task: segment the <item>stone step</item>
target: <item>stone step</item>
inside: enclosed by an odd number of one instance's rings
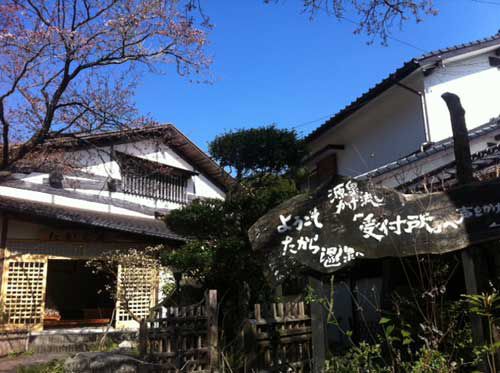
[[[65,352],[88,351],[95,350],[102,338],[103,334],[94,332],[90,333],[63,333],[52,332],[48,333],[41,333],[37,335],[33,335],[30,339],[29,350],[37,353],[46,352]],[[112,331],[107,334],[107,343],[116,345],[125,340],[135,340],[136,336],[136,332],[130,332]]]
[[[83,330],[61,331],[54,330],[34,333],[30,336],[29,341],[28,350],[35,353],[69,352],[90,351],[95,350],[101,340],[103,335],[103,331],[93,331],[91,332]],[[0,339],[0,356],[4,356],[13,353],[20,353],[25,351],[26,347],[26,333],[16,333],[18,334],[3,335]],[[135,341],[137,337],[137,332],[110,331],[107,335],[107,343],[117,345],[123,341]]]

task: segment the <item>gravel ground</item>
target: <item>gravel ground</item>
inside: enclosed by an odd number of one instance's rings
[[[0,373],[13,373],[17,372],[17,368],[23,367],[45,363],[49,362],[53,360],[62,360],[76,353],[45,353],[43,354],[39,354],[27,355],[25,354],[13,357],[0,358]]]

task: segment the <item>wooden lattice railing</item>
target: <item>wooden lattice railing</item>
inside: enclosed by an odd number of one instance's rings
[[[249,369],[256,371],[266,370],[304,372],[311,371],[312,352],[311,341],[311,319],[303,302],[292,303],[255,304],[254,319],[249,319],[244,334],[244,342],[247,365]]]
[[[148,323],[147,338],[147,352],[151,360],[163,367],[165,372],[177,372],[181,370],[185,372],[211,372],[217,368],[217,351],[218,337],[217,314],[217,290],[210,290],[201,303],[180,307],[172,307],[160,305],[155,308],[153,316]]]

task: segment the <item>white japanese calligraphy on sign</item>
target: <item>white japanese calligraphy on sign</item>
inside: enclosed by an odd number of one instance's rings
[[[347,263],[364,254],[361,253],[348,246],[343,246],[323,247],[317,244],[319,237],[316,233],[313,237],[301,236],[295,241],[288,233],[281,242],[282,248],[281,256],[295,255],[302,251],[308,252],[314,255],[320,254],[319,261],[326,268],[337,267]],[[277,228],[278,233],[282,234],[295,231],[302,231],[303,228],[312,226],[318,229],[324,228],[319,219],[320,214],[316,206],[304,217],[288,215],[279,215],[280,223]]]
[[[354,211],[359,207],[370,205],[374,207],[379,207],[384,205],[384,199],[366,191],[361,193],[356,182],[350,180],[345,183],[339,184],[328,190],[328,198],[330,199],[330,203],[336,203],[336,215],[347,209]]]
[[[357,221],[361,220],[359,227],[363,234],[363,238],[371,238],[380,241],[391,233],[399,236],[403,233],[411,234],[416,230],[424,230],[429,233],[434,234],[440,233],[449,228],[456,229],[464,222],[462,217],[455,221],[443,221],[435,222],[435,218],[428,213],[416,215],[409,215],[404,218],[398,215],[392,220],[385,218],[377,220],[372,212],[368,214],[358,213],[353,216],[353,221]]]
[[[500,214],[500,202],[492,205],[492,203],[483,205],[482,206],[478,205],[474,206],[463,206],[455,210],[465,219],[478,218],[484,215],[495,214]]]
[[[363,257],[364,254],[355,250],[351,247],[347,246],[335,246],[337,247],[322,248],[320,259],[320,263],[322,263],[325,268],[337,267],[343,264],[347,264],[349,262],[353,260],[357,257]]]
[[[294,217],[292,223],[292,215],[280,215],[280,220],[281,224],[277,228],[278,233],[284,233],[293,230],[301,231],[304,227],[308,227],[312,225],[316,228],[321,229],[324,225],[319,221],[319,217],[320,213],[316,207],[312,210],[307,215],[303,217],[297,216]]]
[[[316,244],[318,240],[318,235],[316,234],[313,238],[301,236],[295,241],[292,237],[287,235],[283,241],[281,241],[282,247],[282,256],[295,255],[302,251],[307,251],[314,255],[320,253],[320,262],[325,268],[338,267],[351,261],[358,257],[364,256],[364,254],[348,246],[344,246],[322,247]]]

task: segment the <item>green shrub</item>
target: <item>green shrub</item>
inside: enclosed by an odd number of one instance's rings
[[[381,345],[377,344],[371,345],[365,342],[361,342],[358,346],[352,348],[342,355],[334,357],[326,362],[325,369],[325,373],[351,373],[362,372],[379,373],[392,372],[392,370],[386,363],[383,357]]]
[[[418,353],[418,360],[411,364],[411,370],[407,370],[412,373],[452,373],[458,371],[458,364],[454,361],[450,361],[449,357],[439,351],[430,349],[423,347]]]

